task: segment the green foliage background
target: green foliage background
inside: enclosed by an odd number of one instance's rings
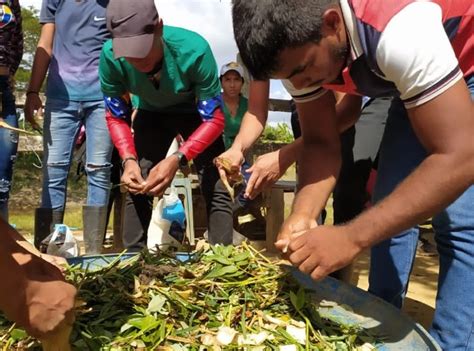
[[[16,73],[15,78],[17,91],[22,92],[26,91],[31,72],[34,55],[41,31],[41,25],[39,22],[39,17],[38,10],[37,10],[31,6],[29,7],[22,7],[22,23],[24,39],[24,51],[22,61],[19,68]]]
[[[292,132],[290,128],[287,124],[283,123],[279,123],[275,126],[267,125],[265,128],[263,133],[261,137],[261,142],[274,142],[291,143],[294,139]]]

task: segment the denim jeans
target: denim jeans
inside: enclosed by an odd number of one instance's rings
[[[8,203],[11,186],[13,167],[16,156],[18,144],[18,133],[6,130],[7,129],[0,128],[0,217],[8,221]],[[18,127],[18,120],[16,112],[15,98],[10,86],[8,76],[0,76],[0,82],[1,102],[2,112],[0,116],[2,118],[10,125],[14,127]]]
[[[88,187],[87,198],[87,205],[94,206],[107,206],[110,189],[111,156],[113,147],[105,119],[105,108],[102,100],[86,102],[72,101],[48,98],[45,107],[44,134],[44,155],[42,200],[41,207],[56,210],[64,210],[66,199],[68,173],[71,165],[75,144],[80,128],[84,123],[86,130],[86,169]]]
[[[474,350],[474,201],[474,186],[471,186],[456,200],[440,213],[433,217],[433,224],[440,262],[435,314],[430,332],[444,350],[454,351],[461,350]],[[386,127],[381,146],[377,181],[374,193],[374,200],[379,201],[392,192],[394,188],[418,166],[427,155],[412,129],[405,109],[400,99],[395,99],[389,111]],[[400,308],[407,290],[409,278],[413,265],[419,233],[417,228],[412,228],[372,248],[369,282],[369,291]],[[470,78],[468,84],[472,95],[474,95],[474,79]]]

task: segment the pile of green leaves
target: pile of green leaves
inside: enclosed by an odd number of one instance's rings
[[[115,261],[103,269],[93,272],[74,267],[69,270],[67,278],[79,287],[79,299],[85,303],[77,312],[76,320],[71,338],[73,349],[80,350],[305,350],[371,350],[375,340],[358,326],[348,326],[320,317],[309,291],[300,288],[287,271],[245,243],[240,246],[213,246],[202,250],[193,255],[191,260],[184,263],[165,253],[152,254],[144,253],[136,259],[123,262]],[[4,350],[34,349],[39,347],[37,341],[27,336],[23,331],[0,319],[0,344]]]

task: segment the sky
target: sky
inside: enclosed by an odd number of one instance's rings
[[[231,0],[155,0],[158,11],[165,24],[182,27],[199,33],[209,42],[219,67],[227,62],[235,60],[237,49],[233,36],[231,13]],[[270,94],[272,98],[287,99],[291,98],[279,81],[272,81]],[[273,124],[279,122],[289,123],[289,114],[285,113],[270,113],[270,120]],[[32,6],[38,9],[41,7],[41,0],[20,0],[21,6]]]

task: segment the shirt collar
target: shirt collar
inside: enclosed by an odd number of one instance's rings
[[[357,28],[357,20],[349,2],[349,0],[340,0],[340,5],[346,27],[346,31],[348,39],[350,46],[350,58],[352,62],[364,54],[360,39]]]

